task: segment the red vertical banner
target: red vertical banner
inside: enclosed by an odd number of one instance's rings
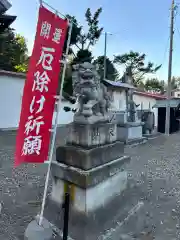
[[[16,143],[15,162],[15,166],[16,166],[24,162],[33,163],[42,163],[47,160],[50,140],[50,130],[52,126],[52,120],[54,111],[55,99],[54,97],[57,93],[60,68],[60,58],[61,60],[65,40],[67,32],[68,24],[67,20],[62,19],[44,7],[40,7],[36,34],[33,51],[31,56],[26,80],[24,88],[21,113]]]

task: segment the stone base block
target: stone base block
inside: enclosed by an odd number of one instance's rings
[[[97,209],[104,206],[110,202],[112,198],[113,198],[117,195],[119,195],[126,189],[127,185],[127,173],[128,172],[124,171],[123,172],[119,172],[111,177],[106,179],[106,180],[92,187],[85,189],[81,188],[76,185],[71,185],[71,193],[74,195],[72,196],[73,202],[73,207],[76,211],[81,213],[85,215],[87,215],[92,212],[96,211],[96,209]],[[52,200],[61,205],[63,205],[62,204],[64,200],[64,191],[65,187],[64,187],[67,183],[66,181],[59,179],[55,179],[57,180],[53,183],[52,192],[51,196]]]
[[[85,149],[81,147],[70,145],[62,146],[57,148],[56,153],[56,161],[59,162],[67,164],[67,165],[76,167],[84,170],[88,170],[93,168],[104,164],[113,160],[113,159],[117,159],[121,157],[124,153],[124,143],[117,141],[117,142],[110,144],[102,145],[104,146],[93,147],[89,149]]]
[[[134,186],[132,189],[128,184],[128,187],[120,194],[117,192],[114,197],[108,203],[103,205],[95,211],[92,212],[86,215],[81,212],[77,212],[72,205],[70,209],[69,222],[69,239],[74,240],[111,240],[117,240],[121,239],[121,234],[129,233],[135,231],[133,230],[137,228],[136,219],[133,223],[133,229],[131,225],[128,229],[128,223],[128,222],[133,215],[137,213],[139,208],[137,207],[139,200],[143,195],[143,192],[140,191],[141,189]],[[45,212],[45,217],[58,228],[61,236],[63,226],[63,209],[57,204],[48,197]],[[97,196],[93,198],[95,202],[99,201],[104,196],[112,194],[112,189],[107,189],[100,195],[97,190]],[[118,182],[116,185],[112,184],[111,187],[118,189]],[[127,227],[128,231],[123,230],[125,224]],[[120,185],[118,190],[121,190]],[[108,193],[105,192],[108,191]]]
[[[142,124],[138,124],[134,123],[132,124],[118,125],[117,128],[117,139],[126,143],[127,142],[130,140],[137,139],[141,139],[142,137]]]
[[[56,184],[57,179],[65,180],[66,181],[85,189],[91,187],[95,186],[106,180],[118,173],[124,171],[125,166],[129,163],[130,159],[130,157],[126,156],[124,156],[117,159],[102,165],[89,170],[84,170],[61,163],[55,162],[52,163],[51,168],[51,173],[55,180],[54,184]]]
[[[143,134],[143,138],[144,137],[148,139],[153,139],[159,137],[161,134],[157,132],[150,134]]]
[[[89,148],[89,147],[102,145],[115,142],[117,139],[117,125],[113,123],[103,123],[85,124],[81,124],[73,122],[73,123],[68,126],[68,136],[67,143],[83,147],[85,148]]]
[[[77,113],[74,114],[74,119],[72,120],[76,123],[81,124],[91,124],[98,123],[102,122],[100,123],[105,123],[109,122],[109,116],[107,113],[104,117],[103,115],[98,116],[94,115],[88,117],[82,116],[84,115],[80,115]]]
[[[144,144],[147,143],[147,138],[145,137],[141,137],[143,138],[133,139],[127,140],[125,144],[129,146],[135,146],[140,144]]]
[[[126,124],[127,122],[127,112],[125,111],[120,111],[118,112],[117,112],[116,116],[117,120],[117,124]]]

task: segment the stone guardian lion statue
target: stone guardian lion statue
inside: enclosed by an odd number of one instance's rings
[[[95,66],[90,63],[86,62],[83,62],[85,63],[74,65],[73,68],[72,78],[73,86],[73,94],[78,100],[79,104],[79,108],[77,113],[75,114],[82,115],[87,118],[87,117],[96,116],[100,117],[101,116],[105,116],[109,109],[111,104],[110,96],[107,91],[107,89],[104,84],[100,81],[100,78],[96,70]]]

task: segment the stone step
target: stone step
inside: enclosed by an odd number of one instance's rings
[[[135,146],[141,144],[145,144],[147,142],[147,138],[145,137],[141,137],[143,138],[128,139],[125,143],[126,145],[131,146]]]
[[[56,161],[62,163],[79,168],[84,170],[88,170],[112,161],[112,160],[117,159],[123,156],[124,152],[124,143],[117,141],[117,142],[100,146],[92,147],[88,149],[84,149],[84,148],[79,146],[69,145],[62,146],[57,148],[56,153]]]
[[[62,163],[54,162],[52,163],[51,168],[52,176],[59,179],[67,181],[76,185],[84,189],[85,188],[91,187],[96,185],[102,182],[108,178],[111,177],[119,172],[124,171],[126,164],[128,164],[130,160],[130,156],[123,156],[110,162],[104,164],[100,166],[93,168],[89,170],[85,170],[71,166]]]
[[[161,133],[154,133],[152,134],[143,134],[143,138],[144,137],[148,139],[153,139],[158,137],[161,136]]]

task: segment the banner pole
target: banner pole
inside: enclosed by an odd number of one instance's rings
[[[60,91],[59,99],[57,107],[57,112],[55,120],[55,123],[53,131],[53,135],[50,152],[49,159],[48,171],[47,172],[46,178],[44,191],[42,204],[41,206],[41,210],[39,218],[39,225],[42,225],[43,218],[45,206],[47,194],[48,186],[50,175],[51,166],[53,154],[54,146],[55,146],[56,134],[58,122],[59,113],[60,111],[61,101],[63,89],[64,82],[66,70],[67,64],[67,57],[69,50],[70,46],[71,36],[73,24],[74,23],[70,22],[70,27],[68,33],[68,37],[66,50],[65,55],[65,62],[63,67],[62,78],[61,86]]]
[[[42,7],[42,0],[39,0],[40,7]]]

